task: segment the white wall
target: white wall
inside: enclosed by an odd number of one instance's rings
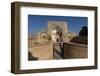
[[[10,47],[11,42],[10,38],[11,34],[11,22],[10,24],[11,19],[10,10],[10,3],[14,1],[17,1],[15,0],[1,0],[0,3],[0,76],[15,76],[17,75],[15,75],[10,72],[10,64],[11,56],[10,58],[11,52],[11,47],[10,49],[11,45]],[[57,72],[48,73],[44,73],[30,74],[22,74],[17,76],[53,76],[57,75],[55,76],[100,76],[99,74],[100,74],[100,58],[99,61],[98,62],[99,66],[98,70],[89,70],[73,71]],[[98,16],[98,18],[99,16],[98,21],[100,20],[100,0],[16,0],[19,1],[32,2],[47,3],[66,4],[71,5],[69,4],[74,5],[82,5],[93,6],[97,6],[99,7],[98,10],[99,11]],[[99,41],[98,39],[99,47],[100,45],[100,34],[98,37]],[[99,59],[100,57],[100,48],[98,49]],[[98,26],[98,33],[100,33],[100,26]],[[97,23],[100,24],[100,22]]]

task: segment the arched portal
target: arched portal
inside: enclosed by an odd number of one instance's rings
[[[62,29],[58,26],[57,26],[53,28],[51,32],[52,32],[51,35],[53,41],[56,42],[62,42]]]
[[[48,35],[50,35],[52,41],[55,42],[62,42],[64,39],[64,37],[68,31],[67,28],[67,22],[61,21],[48,21]]]
[[[57,26],[54,28],[58,31],[56,33],[57,37],[56,41],[58,42],[62,42],[62,29],[58,26]]]

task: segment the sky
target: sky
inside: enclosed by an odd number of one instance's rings
[[[68,25],[67,26],[69,31],[72,32],[76,32],[74,33],[78,34],[82,27],[83,26],[88,26],[88,18],[86,17],[82,17],[68,16],[52,16],[38,15],[28,15],[28,33],[30,34],[34,34],[43,30],[47,29],[48,23],[48,21],[63,21],[67,22]]]

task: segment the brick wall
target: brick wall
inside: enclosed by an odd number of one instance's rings
[[[53,44],[49,43],[45,44],[37,45],[29,47],[29,51],[32,55],[32,57],[38,58],[36,59],[38,60],[48,60],[48,59],[52,60],[53,58]],[[31,59],[33,58],[30,58],[31,56],[29,58],[30,59]]]
[[[87,45],[82,44],[70,43],[64,43],[63,48],[64,46],[63,50],[64,48],[64,58],[68,59],[75,58],[87,58],[88,56],[88,49]]]

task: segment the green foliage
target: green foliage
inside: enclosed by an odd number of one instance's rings
[[[79,33],[79,36],[88,36],[88,30],[87,26],[83,26]]]

